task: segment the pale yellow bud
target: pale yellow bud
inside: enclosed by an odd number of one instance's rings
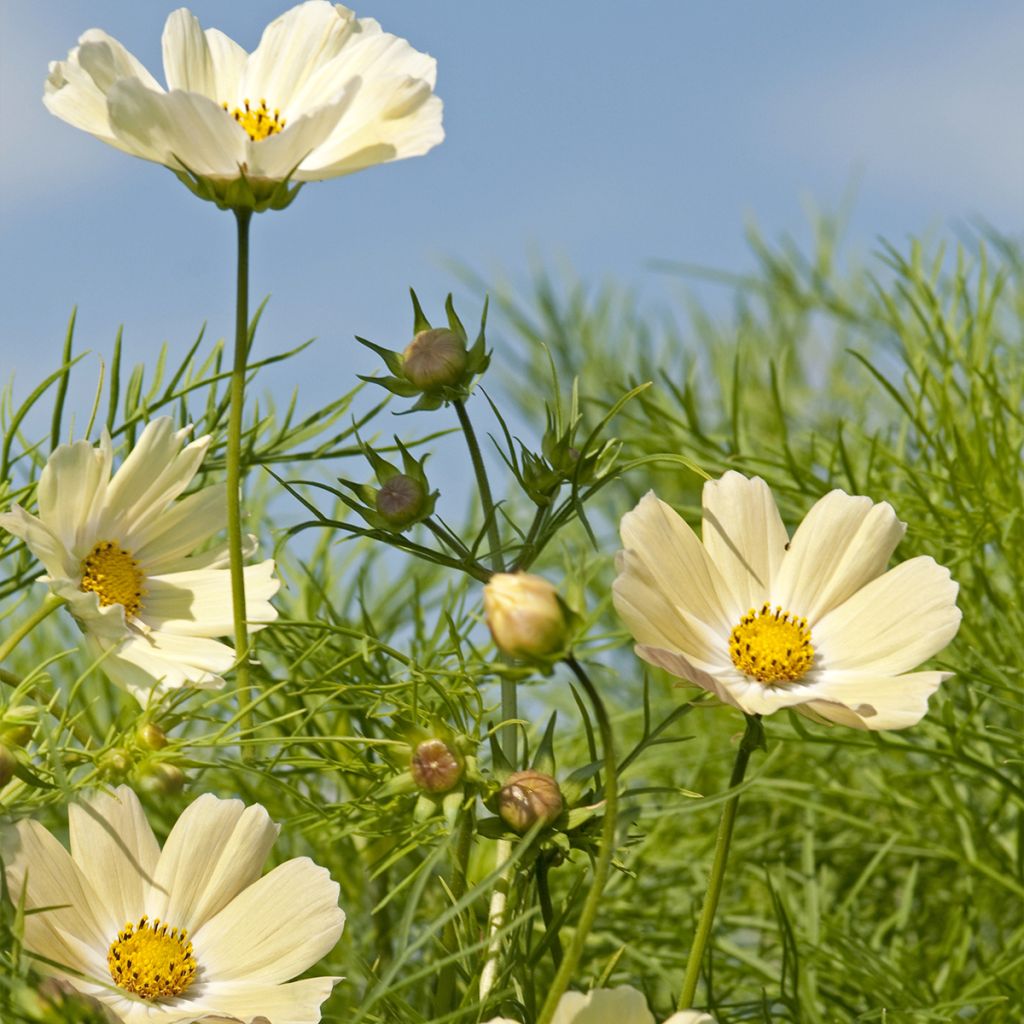
[[[544,658],[563,650],[569,642],[569,626],[565,609],[554,586],[542,577],[526,573],[495,573],[484,587],[484,605],[486,621],[495,643],[501,651],[512,657],[524,659]]]
[[[453,332],[445,327],[419,331],[403,353],[402,371],[410,384],[422,391],[431,391],[446,387],[453,387],[459,384],[467,366],[468,354],[464,342]]]
[[[526,832],[537,823],[550,824],[562,813],[564,802],[556,780],[549,775],[531,770],[526,770],[511,774],[500,791],[498,799],[499,815],[511,829],[521,834]]]
[[[412,756],[410,767],[410,772],[416,785],[425,792],[433,794],[445,793],[453,788],[461,779],[464,768],[464,760],[442,740],[434,738],[426,740],[418,744]]]

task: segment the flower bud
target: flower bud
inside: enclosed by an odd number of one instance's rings
[[[16,761],[14,756],[6,746],[0,743],[0,788],[4,787],[13,778]]]
[[[446,328],[432,328],[419,331],[403,353],[402,372],[409,383],[419,390],[425,392],[458,385],[462,378],[468,364],[468,354],[465,343],[453,331]]]
[[[531,769],[510,774],[498,795],[499,816],[514,830],[522,835],[539,822],[548,825],[555,821],[562,812],[564,804],[557,782],[549,775]]]
[[[181,791],[186,781],[186,777],[182,770],[175,765],[165,762],[157,762],[146,767],[140,779],[141,788],[150,793],[161,795],[172,795]]]
[[[123,748],[117,747],[106,751],[99,760],[98,765],[105,778],[114,781],[122,781],[132,767],[133,761],[131,752]]]
[[[452,789],[461,779],[464,769],[464,762],[461,756],[442,740],[434,738],[426,740],[418,744],[413,753],[410,766],[410,772],[415,783],[424,792],[434,794],[444,793]]]
[[[416,522],[425,512],[428,502],[427,489],[422,482],[411,476],[399,473],[388,478],[377,493],[375,500],[376,511],[390,526],[401,529]]]
[[[153,751],[162,750],[167,744],[168,740],[165,732],[155,723],[150,722],[139,727],[136,733],[136,739],[139,745]]]
[[[495,573],[485,587],[483,597],[486,621],[495,643],[500,650],[511,657],[526,659],[545,658],[562,650],[568,645],[570,629],[565,607],[554,586],[542,577],[526,573]]]

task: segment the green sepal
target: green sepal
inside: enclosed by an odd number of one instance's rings
[[[414,289],[410,288],[410,294],[414,311],[414,335],[423,330],[428,330],[433,327],[425,315]]]
[[[192,193],[203,200],[213,202],[219,209],[233,211],[246,210],[259,213],[270,209],[283,210],[293,202],[304,183],[290,185],[290,179],[294,168],[284,180],[267,181],[251,180],[239,169],[239,177],[231,179],[217,179],[199,175],[186,168],[180,171],[171,168],[172,172]]]
[[[550,717],[542,739],[538,746],[531,765],[532,769],[550,776],[554,777],[556,773],[556,761],[554,751],[554,733],[557,717],[557,712],[553,712]]]
[[[401,378],[403,363],[402,355],[399,353],[372,342],[357,335],[355,340],[364,346],[370,349],[380,356],[384,361],[389,371],[398,378]]]

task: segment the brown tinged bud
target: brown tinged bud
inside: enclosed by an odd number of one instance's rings
[[[494,574],[484,588],[484,606],[486,621],[496,645],[504,653],[514,658],[527,659],[545,658],[561,651],[568,645],[570,632],[566,609],[553,585],[541,576],[520,572]]]
[[[154,751],[160,750],[166,747],[168,740],[166,734],[159,726],[151,722],[139,727],[136,733],[136,738],[139,745]]]
[[[426,740],[418,744],[413,753],[410,765],[410,773],[417,787],[426,793],[437,794],[448,792],[461,780],[464,770],[464,762],[461,756],[443,741],[435,738]]]
[[[6,746],[0,743],[0,788],[4,787],[13,778],[16,765],[16,761],[14,756]]]
[[[428,498],[427,489],[420,481],[411,476],[400,473],[388,478],[377,493],[375,500],[376,511],[391,527],[402,528],[416,522],[424,512]]]
[[[419,390],[425,392],[458,385],[464,375],[468,361],[468,353],[464,341],[448,328],[434,328],[419,331],[403,353],[402,372],[409,383]]]
[[[549,825],[559,817],[564,807],[562,795],[555,779],[549,775],[531,769],[510,774],[498,795],[499,815],[509,827],[522,835],[539,822]]]

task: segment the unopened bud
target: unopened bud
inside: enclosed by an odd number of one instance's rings
[[[540,821],[547,826],[557,819],[562,812],[564,804],[557,782],[549,775],[531,770],[515,772],[508,777],[499,793],[498,802],[500,816],[514,831],[523,834]]]
[[[165,748],[168,742],[166,734],[159,726],[151,722],[142,726],[137,730],[136,735],[137,742],[142,746],[150,750],[156,751]]]
[[[459,384],[467,367],[468,355],[465,343],[452,331],[446,328],[436,328],[419,331],[403,353],[402,371],[409,383],[421,391],[432,391]]]
[[[123,748],[113,748],[102,755],[99,762],[100,769],[106,778],[116,781],[121,780],[130,771],[133,762],[131,753]]]
[[[7,785],[13,777],[16,765],[16,761],[14,756],[6,746],[0,743],[0,788]]]
[[[172,795],[181,791],[187,778],[180,768],[167,762],[158,762],[148,766],[144,771],[140,780],[141,787],[148,792],[160,795]]]
[[[410,772],[416,785],[426,793],[437,794],[448,792],[460,781],[464,770],[464,762],[461,756],[443,741],[435,738],[426,740],[418,744],[412,756],[410,767]]]
[[[542,577],[526,573],[495,573],[484,587],[484,605],[486,621],[495,643],[501,651],[512,657],[524,659],[543,658],[563,650],[569,642],[569,626],[565,608],[554,586]]]
[[[375,503],[377,512],[391,526],[400,529],[413,524],[422,516],[426,508],[428,496],[426,487],[418,480],[408,475],[399,473],[388,478],[377,493]]]

